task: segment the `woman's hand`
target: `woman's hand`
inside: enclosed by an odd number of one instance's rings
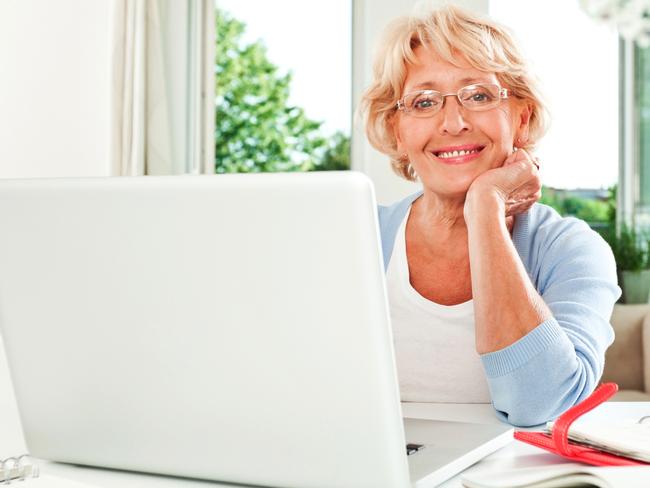
[[[537,201],[541,198],[541,189],[542,185],[537,160],[532,158],[526,151],[521,149],[508,156],[501,167],[489,170],[482,174],[474,180],[468,191],[464,210],[466,215],[471,211],[470,206],[477,208],[474,204],[486,198],[495,199],[503,209],[505,217],[511,216],[525,212]]]

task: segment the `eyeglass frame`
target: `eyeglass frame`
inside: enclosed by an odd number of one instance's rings
[[[418,117],[421,118],[432,117],[441,111],[444,107],[447,97],[451,96],[455,96],[459,104],[464,108],[466,108],[471,111],[483,111],[469,108],[464,105],[460,97],[460,92],[468,88],[476,86],[486,86],[486,85],[498,87],[499,91],[499,104],[501,100],[508,99],[509,96],[508,89],[502,87],[496,83],[476,83],[462,87],[455,93],[449,93],[445,94],[435,90],[429,90],[431,89],[413,91],[405,94],[396,103],[396,109],[410,115],[413,110],[407,110],[404,104],[404,98],[415,93],[440,94],[442,101],[439,109],[434,112]],[[496,104],[494,107],[490,107],[482,110],[488,110],[497,106]]]

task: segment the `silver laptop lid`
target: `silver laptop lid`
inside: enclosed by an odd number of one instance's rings
[[[373,189],[368,179],[357,172],[330,173],[71,179],[0,181],[0,323],[27,442],[32,455],[60,461],[262,485],[340,487],[400,487],[409,485]]]

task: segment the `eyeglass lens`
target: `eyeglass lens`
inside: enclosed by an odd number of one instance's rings
[[[456,96],[461,104],[466,108],[470,110],[485,110],[493,107],[499,104],[501,99],[499,85],[486,84],[484,85],[471,85],[460,89],[458,93],[453,95],[444,95],[439,92],[431,90],[424,90],[407,94],[403,99],[404,110],[416,116],[429,116],[439,111],[443,107],[445,96]]]

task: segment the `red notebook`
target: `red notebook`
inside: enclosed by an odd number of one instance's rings
[[[569,428],[574,421],[587,412],[604,402],[616,393],[618,389],[618,385],[614,383],[606,383],[601,385],[585,400],[568,410],[555,421],[552,433],[520,431],[515,432],[514,437],[519,440],[539,447],[569,459],[597,466],[650,466],[649,463],[605,452],[598,449],[575,443],[567,437]]]

